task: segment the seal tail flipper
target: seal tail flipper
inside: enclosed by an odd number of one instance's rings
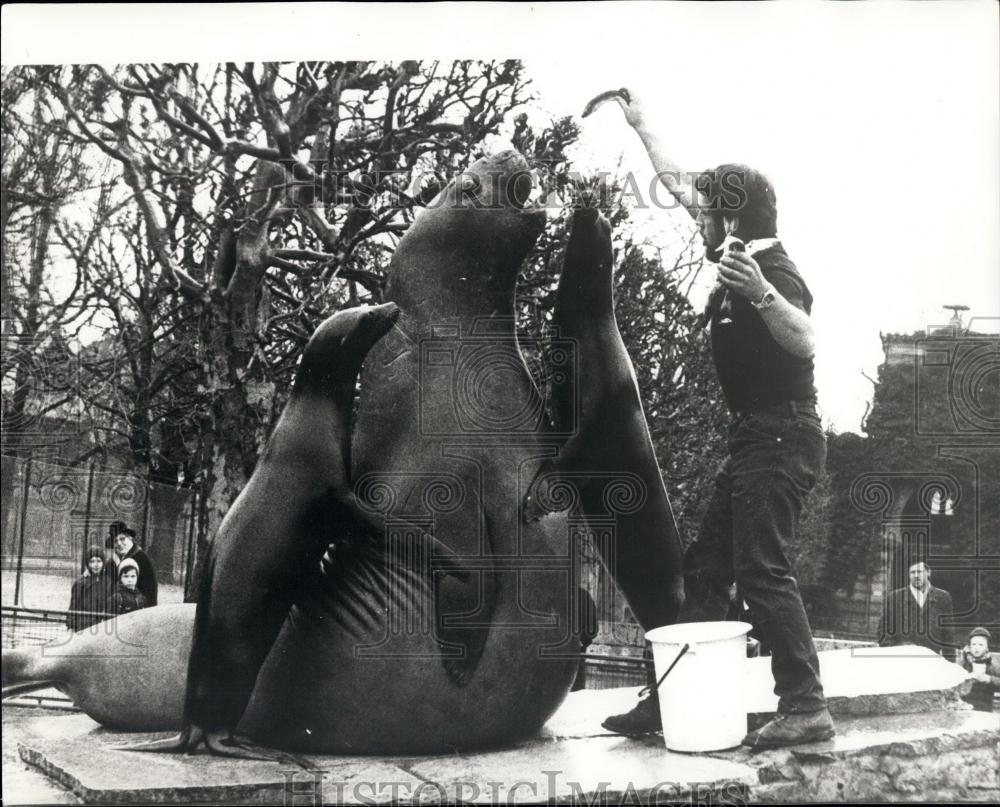
[[[294,765],[308,771],[317,770],[316,765],[306,758],[298,755],[276,749],[261,746],[245,737],[236,734],[220,735],[212,733],[207,736],[206,745],[214,754],[234,758],[272,761],[285,765]]]

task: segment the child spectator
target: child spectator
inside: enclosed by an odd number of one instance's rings
[[[121,615],[145,608],[147,604],[146,598],[137,587],[140,575],[138,562],[131,559],[124,559],[118,566],[118,585],[113,598],[114,614]]]
[[[84,572],[72,585],[69,609],[66,619],[66,625],[71,631],[78,632],[109,618],[112,606],[112,583],[103,573],[105,563],[103,547],[94,545],[88,548],[83,557]]]
[[[991,635],[984,627],[977,627],[970,632],[967,645],[962,649],[960,656],[960,665],[969,672],[973,681],[971,692],[963,698],[977,710],[989,712],[993,711],[993,701],[994,695],[1000,687],[1000,659],[989,651],[989,642]]]
[[[153,606],[157,605],[158,588],[156,572],[148,556],[135,542],[136,532],[130,528],[126,527],[118,532],[114,539],[115,553],[119,560],[119,564],[126,559],[132,560],[137,564],[139,580],[138,586],[146,601],[146,606]]]

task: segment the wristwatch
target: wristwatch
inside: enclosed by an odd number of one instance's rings
[[[768,287],[763,294],[759,301],[751,303],[756,309],[761,310],[768,308],[773,304],[776,298],[776,294],[773,287]]]

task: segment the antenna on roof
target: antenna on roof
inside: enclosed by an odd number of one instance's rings
[[[963,324],[960,312],[970,310],[968,306],[959,304],[952,304],[950,305],[943,305],[942,308],[950,310],[954,313],[948,324],[949,327],[955,329],[963,329]]]

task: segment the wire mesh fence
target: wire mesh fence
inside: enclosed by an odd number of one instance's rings
[[[66,626],[69,611],[24,608],[5,606],[0,609],[0,645],[4,649],[11,649],[45,645],[51,642],[64,640],[69,632]],[[64,709],[76,709],[71,699],[55,689],[47,689],[41,691],[22,693],[15,697],[7,699],[3,703],[12,705]]]
[[[41,645],[59,639],[64,639],[69,631],[66,624],[69,611],[64,611],[4,606],[1,611],[0,623],[2,627],[2,648],[7,649]]]
[[[26,605],[23,587],[25,573],[40,572],[63,576],[70,582],[83,572],[83,556],[88,546],[104,547],[109,526],[118,520],[135,530],[137,544],[148,554],[161,582],[183,585],[193,569],[197,502],[194,490],[150,481],[134,474],[104,471],[93,465],[86,467],[68,467],[35,459],[3,456],[2,541],[2,564],[6,604]],[[55,603],[33,600],[30,605],[49,606]]]

